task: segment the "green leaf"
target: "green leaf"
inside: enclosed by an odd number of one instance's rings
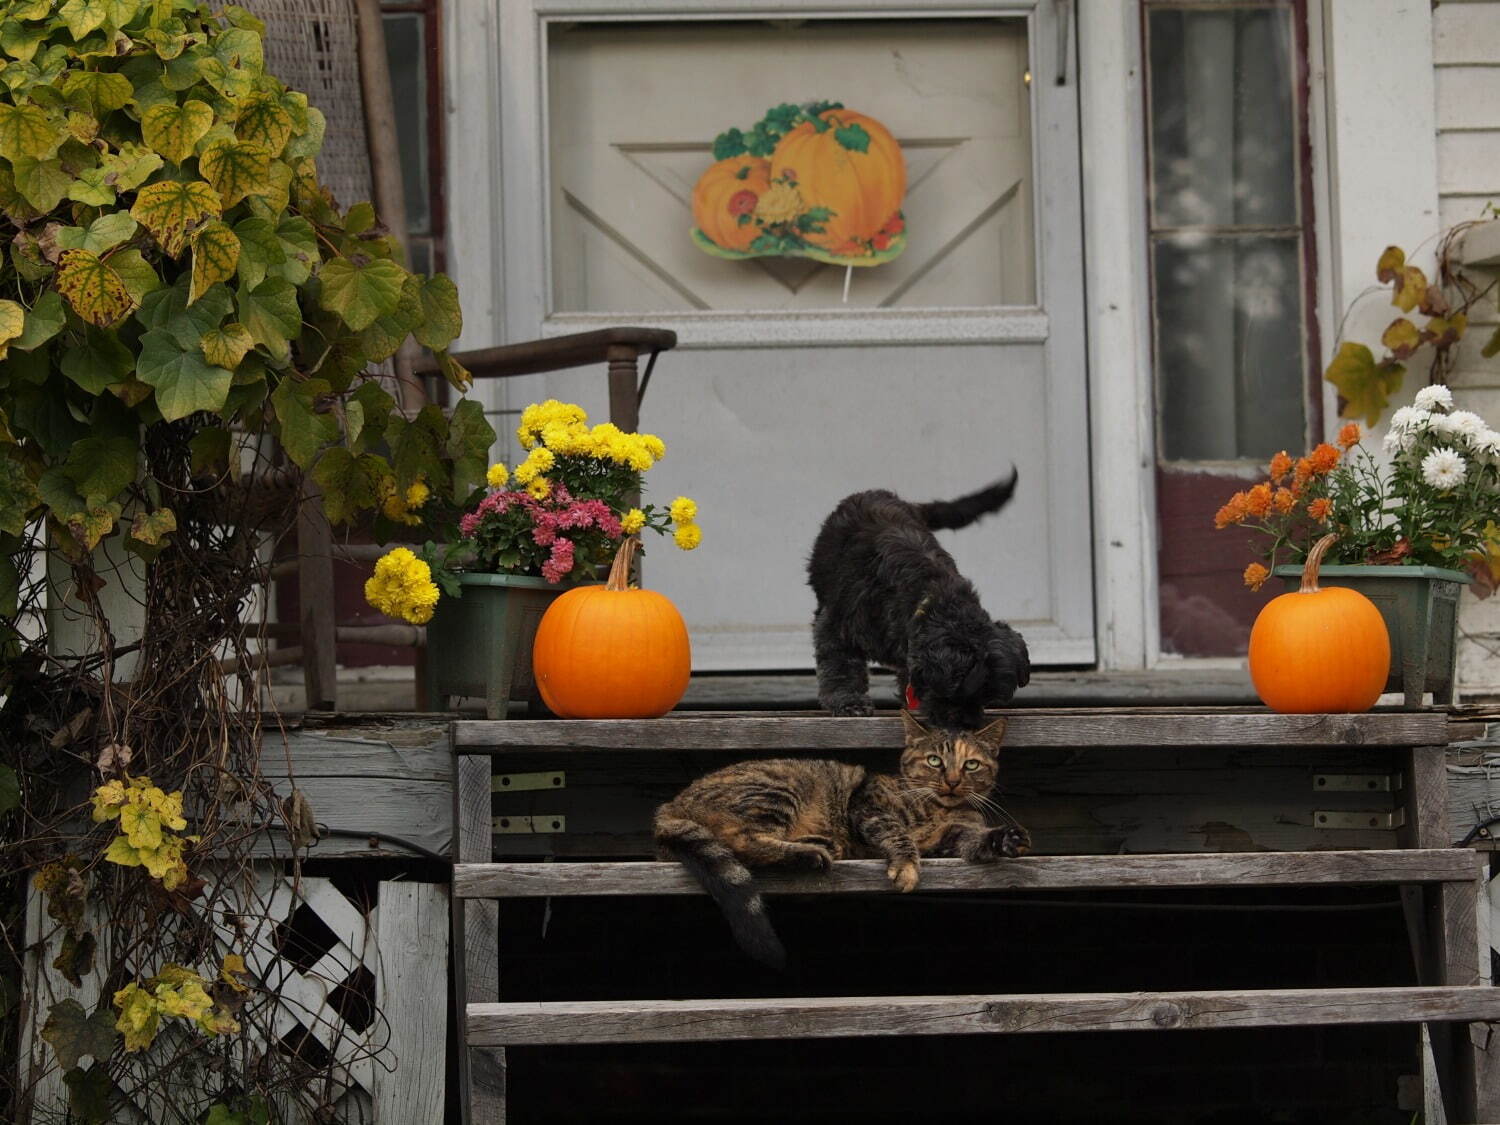
[[[117,198],[114,188],[107,183],[107,175],[103,168],[90,168],[79,173],[69,186],[67,194],[68,198],[92,207],[106,207],[115,203]]]
[[[338,258],[324,264],[319,276],[322,283],[321,306],[339,314],[352,329],[359,331],[370,325],[377,317],[394,313],[398,307],[407,273],[397,263],[384,259],[376,259],[360,264],[348,258]]]
[[[1362,344],[1345,341],[1325,373],[1325,379],[1336,386],[1346,402],[1340,416],[1351,418],[1365,417],[1369,426],[1374,426],[1387,405],[1389,395],[1399,389],[1405,368],[1398,364],[1376,365],[1370,349]]]
[[[412,330],[421,324],[423,315],[419,279],[409,275],[406,279],[397,308],[392,314],[379,317],[360,333],[359,339],[364,360],[377,362],[382,361],[394,355]]]
[[[301,217],[289,216],[282,219],[276,227],[276,236],[281,246],[282,261],[268,265],[268,273],[272,276],[278,276],[298,287],[311,276],[313,269],[320,261],[317,236],[311,223]]]
[[[473,489],[484,483],[489,461],[489,452],[496,438],[495,431],[486,418],[482,406],[474,400],[465,399],[455,406],[450,417],[446,451],[453,464],[452,496],[455,502],[462,503]]]
[[[222,141],[211,144],[200,154],[199,165],[201,172],[219,194],[225,207],[231,207],[248,195],[261,194],[269,172],[271,154],[262,144],[246,141]]]
[[[170,257],[178,257],[188,245],[191,230],[204,220],[220,218],[222,210],[219,196],[212,186],[202,181],[165,181],[142,188],[130,212],[131,216],[147,228]]]
[[[244,355],[254,347],[255,343],[248,330],[239,323],[232,322],[221,327],[211,329],[202,336],[201,347],[206,360],[211,364],[232,370],[238,366]]]
[[[40,503],[40,497],[36,487],[30,479],[21,463],[0,453],[0,531],[13,535],[24,534],[29,513]]]
[[[305,129],[295,135],[285,148],[283,156],[288,159],[294,159],[319,156],[326,135],[326,118],[316,107],[308,106],[306,110],[307,125]]]
[[[33,58],[40,43],[47,39],[48,29],[44,26],[32,26],[10,17],[0,27],[0,51],[20,61],[29,61]]]
[[[56,281],[58,289],[76,313],[86,321],[99,327],[111,327],[129,315],[136,305],[119,274],[96,255],[86,250],[67,250],[61,256]]]
[[[340,426],[330,407],[325,409],[319,400],[331,394],[331,385],[324,379],[299,380],[287,378],[280,382],[271,396],[272,405],[280,425],[280,440],[289,457],[302,469],[308,468],[321,450],[338,439]]]
[[[212,285],[229,280],[235,275],[240,252],[239,240],[229,226],[221,221],[214,220],[199,228],[192,237],[192,269],[188,304],[192,304]]]
[[[256,72],[264,71],[264,60],[261,34],[249,29],[235,28],[221,33],[212,41],[213,56],[228,68]]]
[[[106,1006],[89,1015],[77,1001],[70,998],[56,1003],[49,1009],[48,1018],[40,1034],[42,1038],[51,1045],[61,1067],[70,1070],[77,1066],[81,1058],[91,1057],[99,1061],[106,1061],[113,1051],[117,1040],[114,1015]]]
[[[473,377],[466,367],[445,351],[434,352],[434,357],[449,384],[462,393],[467,391],[473,383]]]
[[[197,342],[186,348],[173,332],[152,329],[141,338],[141,349],[136,371],[138,378],[155,388],[155,401],[165,421],[176,421],[197,411],[217,411],[224,405],[233,379],[231,371],[207,363]]]
[[[43,109],[31,104],[14,105],[0,103],[0,155],[13,162],[19,157],[42,158],[54,150],[61,139],[61,133]]]
[[[57,245],[63,249],[83,249],[99,256],[128,239],[136,230],[138,225],[129,215],[122,212],[110,212],[99,217],[86,229],[79,227],[65,227],[58,232]]]
[[[738,128],[732,128],[716,136],[711,152],[715,162],[744,154],[746,150],[744,135]]]
[[[0,816],[18,807],[20,803],[20,790],[18,777],[14,769],[7,765],[0,764]],[[16,594],[14,589],[8,589],[0,606],[0,616],[12,617],[16,611]],[[13,587],[16,574],[12,566],[9,578]],[[4,560],[9,565],[9,559]]]
[[[212,427],[197,431],[189,440],[191,472],[195,476],[217,476],[227,471],[231,440],[228,430]]]
[[[147,294],[160,287],[162,283],[152,266],[146,261],[139,250],[129,249],[115,251],[108,259],[108,264],[120,277],[132,299],[138,304],[144,299]]]
[[[418,342],[434,351],[443,350],[462,332],[462,317],[457,288],[447,276],[438,274],[421,281],[421,303],[424,320],[414,331]]]
[[[234,301],[226,286],[213,286],[192,305],[188,306],[188,280],[184,275],[171,287],[153,292],[145,298],[136,319],[148,328],[166,330],[172,333],[184,348],[197,348],[204,333],[220,324],[233,310]]]
[[[105,182],[118,191],[133,191],[146,181],[154,173],[163,166],[162,156],[141,145],[128,141],[120,145],[120,151],[102,154],[100,167],[105,177]]]
[[[138,471],[139,447],[135,440],[123,437],[90,436],[74,443],[62,468],[90,509],[112,501],[135,480]]]
[[[12,174],[15,187],[27,203],[43,214],[53,210],[67,194],[73,181],[58,158],[40,160],[26,155],[12,159]]]
[[[85,330],[82,342],[69,347],[63,351],[59,365],[64,375],[90,394],[97,395],[103,393],[110,385],[121,382],[128,377],[135,365],[135,356],[119,339],[115,333],[102,331],[90,326]]]
[[[75,41],[82,39],[91,32],[105,24],[109,16],[109,6],[106,0],[66,0],[58,13],[59,17],[68,28]]]
[[[362,383],[349,398],[346,410],[351,406],[359,406],[363,424],[358,433],[350,440],[355,452],[369,448],[382,441],[395,407],[395,399],[382,389],[377,382],[371,380]]]
[[[68,1089],[70,1115],[82,1125],[103,1125],[110,1120],[112,1115],[111,1100],[113,1089],[106,1062],[101,1060],[96,1062],[85,1071],[77,1067],[70,1069],[63,1074],[63,1080]]]
[[[64,934],[58,956],[52,961],[52,967],[58,970],[66,980],[76,988],[82,988],[82,977],[92,972],[97,945],[95,936],[90,930],[79,934],[70,931]]]
[[[131,100],[134,90],[128,78],[118,73],[90,70],[75,70],[69,72],[62,82],[62,92],[72,106],[90,113],[96,118],[103,118],[106,114],[122,108]]]
[[[266,94],[250,98],[242,107],[235,123],[235,133],[242,140],[259,144],[273,157],[280,154],[294,133],[294,123],[292,115],[275,96]]]
[[[845,149],[861,153],[867,153],[871,139],[869,133],[860,125],[856,123],[834,129],[835,140]]]
[[[376,214],[373,204],[367,201],[363,201],[352,205],[344,215],[344,231],[347,235],[356,236],[372,229],[376,223]]]
[[[26,315],[26,322],[21,335],[12,342],[13,347],[29,351],[53,338],[62,328],[67,321],[61,297],[56,291],[49,289],[43,293]]]
[[[388,430],[392,453],[392,465],[395,471],[397,487],[403,491],[420,478],[424,478],[435,493],[441,491],[448,482],[448,472],[442,457],[447,435],[447,424],[440,409],[435,404],[428,404],[410,421],[392,417],[393,430]]]
[[[214,113],[210,106],[198,99],[189,99],[181,105],[171,104],[158,105],[146,110],[141,119],[142,136],[147,146],[175,164],[180,164],[195,152],[196,145],[214,124]]]
[[[256,342],[278,356],[285,356],[288,352],[288,342],[301,334],[302,317],[296,287],[281,278],[268,278],[252,290],[242,286],[237,292],[238,318]]]
[[[389,477],[389,469],[380,458],[367,453],[356,456],[340,445],[328,450],[318,461],[312,475],[322,489],[325,512],[332,523],[350,523],[359,511],[374,508],[381,493],[381,481]]]

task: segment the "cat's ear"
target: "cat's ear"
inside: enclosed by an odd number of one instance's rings
[[[975,733],[971,736],[981,749],[993,756],[998,756],[1008,726],[1006,717],[999,717]]]
[[[904,732],[907,743],[911,743],[929,737],[930,733],[910,710],[902,709],[901,714]]]

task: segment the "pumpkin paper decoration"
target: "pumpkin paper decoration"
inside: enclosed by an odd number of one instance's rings
[[[716,138],[713,149],[715,162],[703,173],[693,191],[694,241],[705,251],[721,258],[739,259],[766,256],[804,257],[841,266],[874,266],[894,259],[906,247],[905,220],[901,209],[906,189],[906,167],[898,142],[881,122],[832,101],[800,106],[785,104],[773,108],[746,133],[734,127]]]
[[[623,541],[616,555],[606,584],[578,587],[561,594],[547,610],[537,628],[533,649],[533,675],[545,705],[561,718],[656,718],[670,711],[682,697],[690,680],[690,638],[680,613],[666,597],[654,591],[629,587],[629,577],[639,539],[632,535]]]
[[[1272,709],[1282,713],[1352,713],[1368,711],[1384,689],[1390,665],[1390,639],[1382,614],[1368,598],[1355,590],[1337,587],[1319,588],[1317,580],[1322,558],[1338,536],[1326,535],[1308,553],[1299,590],[1278,596],[1262,609],[1253,626],[1249,644],[1249,668],[1258,696]]]

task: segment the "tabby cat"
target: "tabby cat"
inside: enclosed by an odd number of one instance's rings
[[[1006,720],[1002,718],[975,732],[929,731],[907,712],[902,712],[906,738],[898,775],[868,773],[865,767],[827,760],[781,759],[746,761],[701,777],[656,811],[654,831],[661,859],[677,859],[689,869],[723,911],[742,950],[775,969],[785,965],[785,951],[768,920],[749,868],[776,867],[828,873],[834,860],[846,858],[885,858],[890,882],[903,893],[918,887],[920,856],[958,856],[976,864],[1024,854],[1030,849],[1030,835],[991,799]],[[1010,821],[998,828],[986,825],[987,809]]]

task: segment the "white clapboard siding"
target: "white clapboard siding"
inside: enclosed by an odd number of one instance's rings
[[[1435,6],[1433,13],[1434,61],[1440,66],[1494,63],[1500,56],[1500,5],[1491,0],[1476,0],[1472,2],[1447,1]]]

